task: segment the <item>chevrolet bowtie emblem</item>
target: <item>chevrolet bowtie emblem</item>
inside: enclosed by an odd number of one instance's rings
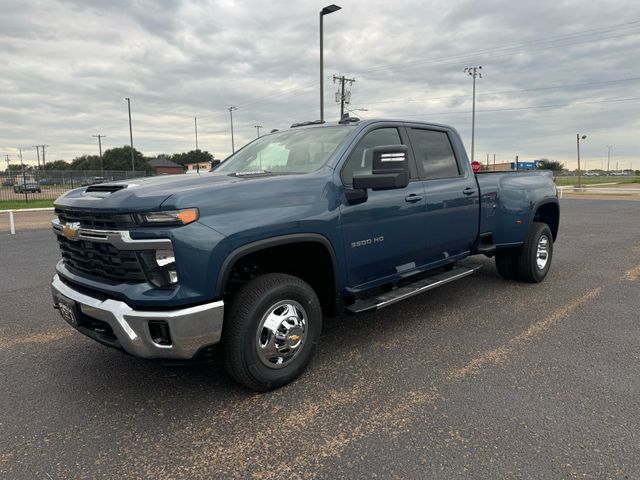
[[[75,240],[79,229],[80,225],[77,221],[73,223],[69,223],[64,225],[62,229],[62,233],[67,239],[71,240]]]

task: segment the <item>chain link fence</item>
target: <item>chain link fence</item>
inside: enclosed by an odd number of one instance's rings
[[[24,172],[0,172],[0,202],[6,201],[17,202],[27,202],[35,200],[52,200],[69,190],[82,186],[112,181],[120,181],[150,175],[143,171],[111,171],[89,170],[84,171],[72,170],[28,170]]]

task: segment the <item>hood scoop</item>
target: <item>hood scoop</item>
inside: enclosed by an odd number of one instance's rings
[[[97,184],[88,186],[85,191],[85,195],[99,198],[103,198],[115,192],[123,189],[127,187],[127,185],[107,185]]]

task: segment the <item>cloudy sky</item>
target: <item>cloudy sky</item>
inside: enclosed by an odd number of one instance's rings
[[[62,0],[0,0],[0,154],[18,162],[17,147],[22,147],[25,161],[36,162],[35,144],[47,144],[47,160],[70,159],[82,154],[97,154],[96,134],[106,135],[102,148],[129,144],[126,96],[131,98],[134,146],[148,156],[195,149],[194,116],[198,118],[199,146],[221,159],[231,152],[228,106],[237,106],[234,116],[237,147],[256,135],[255,124],[270,129],[288,127],[291,123],[319,118],[318,37],[318,11],[329,2],[310,1]],[[339,110],[331,77],[336,72],[355,78],[350,106],[361,118],[404,118],[451,124],[460,131],[469,150],[471,139],[471,78],[462,73],[465,66],[482,65],[483,78],[477,83],[476,159],[511,160],[517,154],[522,161],[545,157],[559,160],[574,168],[576,132],[588,135],[581,148],[589,169],[606,166],[606,144],[613,144],[612,157],[623,168],[640,168],[640,7],[638,0],[589,1],[540,0],[533,2],[498,0],[337,1],[342,10],[325,17],[325,112],[327,119],[338,120]]]

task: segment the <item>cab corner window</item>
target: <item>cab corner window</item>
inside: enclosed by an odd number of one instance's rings
[[[389,127],[387,128],[380,128],[369,132],[362,138],[354,149],[350,154],[341,172],[341,178],[344,184],[348,185],[352,184],[353,176],[358,175],[372,174],[372,170],[373,156],[372,152],[374,147],[388,145],[401,145],[402,143],[397,127]]]
[[[432,179],[456,177],[461,175],[447,132],[414,128],[410,128],[409,134],[418,162],[422,162],[425,179]]]

